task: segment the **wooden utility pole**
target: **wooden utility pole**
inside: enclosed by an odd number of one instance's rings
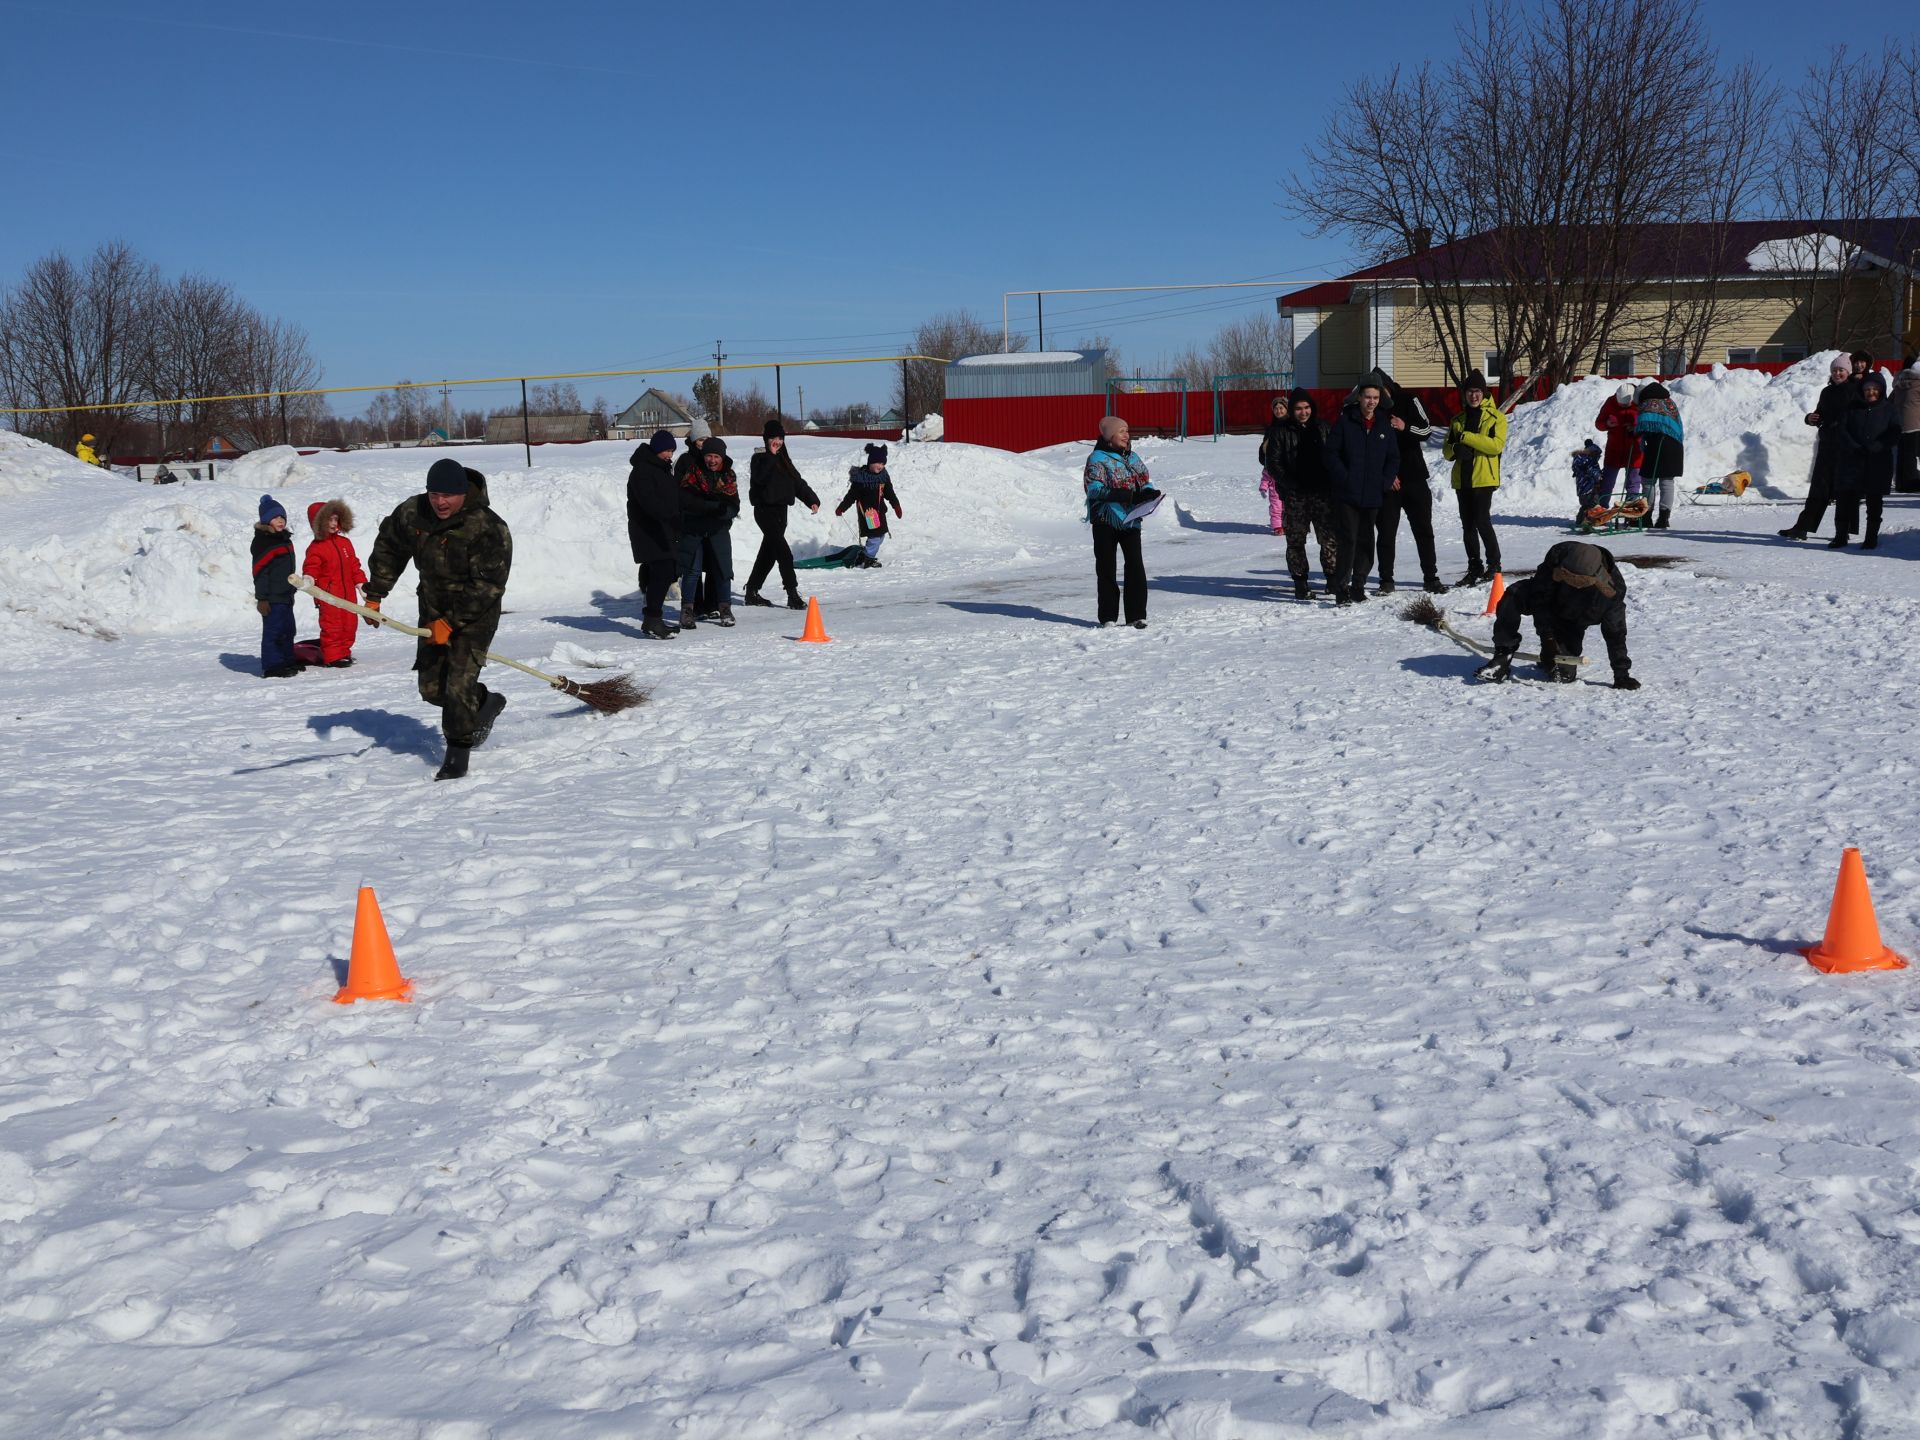
[[[797,418],[801,428],[805,429],[806,417],[806,410],[804,404],[804,385],[797,385],[798,403],[798,413]]]

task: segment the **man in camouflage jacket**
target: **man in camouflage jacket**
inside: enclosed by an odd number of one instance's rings
[[[419,625],[433,632],[418,643],[415,665],[422,699],[441,709],[448,754],[435,779],[464,777],[471,748],[484,742],[506,699],[482,685],[478,676],[500,620],[502,600],[511,566],[512,540],[508,525],[490,508],[485,476],[445,457],[429,468],[425,493],[405,500],[382,522],[369,558],[366,603],[376,608],[391,591],[410,560],[418,570]]]

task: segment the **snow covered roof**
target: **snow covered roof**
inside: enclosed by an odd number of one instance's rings
[[[1834,257],[1846,253],[1848,265],[1862,258],[1903,269],[1920,246],[1920,215],[1862,221],[1789,219],[1735,222],[1723,228],[1703,225],[1647,224],[1627,229],[1635,266],[1647,279],[1674,279],[1712,275],[1730,278],[1759,278],[1783,272],[1812,270],[1812,259],[1825,256],[1821,269],[1834,269]],[[1436,281],[1474,283],[1495,280],[1504,270],[1501,251],[1511,245],[1527,246],[1526,237],[1492,230],[1354,271],[1350,275],[1282,295],[1280,303],[1286,310],[1346,304],[1370,281],[1410,281],[1422,275]],[[1591,227],[1596,248],[1605,243],[1608,234],[1600,227]],[[1824,250],[1808,250],[1809,241],[1824,244]]]
[[[1068,364],[1084,361],[1088,356],[1105,352],[1057,351],[1049,352],[1032,352],[993,353],[960,357],[950,363],[957,366],[978,366]]]

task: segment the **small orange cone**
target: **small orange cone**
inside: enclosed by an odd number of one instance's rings
[[[806,643],[828,643],[832,638],[825,633],[817,598],[810,596],[809,598],[804,629],[800,641]]]
[[[1499,604],[1505,593],[1504,575],[1498,571],[1494,571],[1490,592],[1484,615],[1494,615]]]
[[[347,983],[334,997],[336,1003],[349,1004],[359,1000],[387,1000],[410,1001],[413,984],[401,976],[395,955],[372,887],[361,886],[359,893],[350,957]]]
[[[1845,847],[1824,937],[1819,946],[1801,951],[1814,967],[1826,973],[1848,973],[1869,970],[1906,968],[1908,962],[1882,943],[1859,849]]]

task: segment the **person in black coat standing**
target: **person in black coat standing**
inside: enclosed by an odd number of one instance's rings
[[[1858,527],[1861,499],[1866,500],[1867,520],[1862,549],[1877,549],[1884,497],[1891,491],[1900,436],[1897,418],[1885,395],[1885,381],[1878,372],[1870,372],[1859,381],[1860,403],[1849,411],[1837,429],[1838,455],[1832,479],[1835,502],[1835,535],[1828,548],[1844,548]]]
[[[821,502],[798,471],[788,447],[783,422],[777,417],[768,419],[763,428],[764,448],[755,452],[750,460],[749,501],[763,537],[749,576],[744,599],[747,606],[771,606],[758,591],[777,563],[785,589],[788,608],[801,611],[806,605],[799,595],[793,556],[785,535],[789,509],[796,500],[806,505],[811,513],[817,513]]]
[[[1306,544],[1310,527],[1317,541],[1323,577],[1331,595],[1338,566],[1338,543],[1334,534],[1333,501],[1328,493],[1324,451],[1329,425],[1317,418],[1311,391],[1296,387],[1288,396],[1283,417],[1278,411],[1264,433],[1259,452],[1260,464],[1277,485],[1284,509],[1287,566],[1293,582],[1295,599],[1310,598]]]
[[[1382,404],[1399,449],[1399,488],[1388,493],[1377,516],[1378,594],[1385,595],[1395,592],[1394,570],[1397,534],[1403,513],[1414,539],[1425,591],[1444,594],[1448,587],[1439,579],[1432,516],[1432,497],[1423,446],[1435,429],[1419,398],[1393,381],[1384,371],[1376,367],[1367,378],[1381,385],[1385,398]]]
[[[1849,361],[1837,357],[1830,366],[1829,381],[1821,391],[1814,409],[1804,417],[1804,423],[1817,429],[1815,455],[1811,472],[1809,493],[1801,512],[1792,525],[1778,532],[1784,538],[1804,540],[1817,530],[1832,500],[1832,474],[1840,452],[1837,432],[1846,415],[1858,402],[1858,391],[1852,382]]]
[[[643,595],[643,632],[651,639],[671,639],[678,629],[665,623],[663,614],[664,598],[679,574],[678,551],[681,533],[679,488],[668,460],[675,447],[674,437],[662,428],[632,454],[627,489],[627,510],[630,545]]]
[[[1388,496],[1400,490],[1398,437],[1380,408],[1382,388],[1369,378],[1359,385],[1355,402],[1346,407],[1332,427],[1325,446],[1325,465],[1336,510],[1337,552],[1333,589],[1336,603],[1343,606],[1366,600],[1365,581],[1371,568],[1378,515]]]

